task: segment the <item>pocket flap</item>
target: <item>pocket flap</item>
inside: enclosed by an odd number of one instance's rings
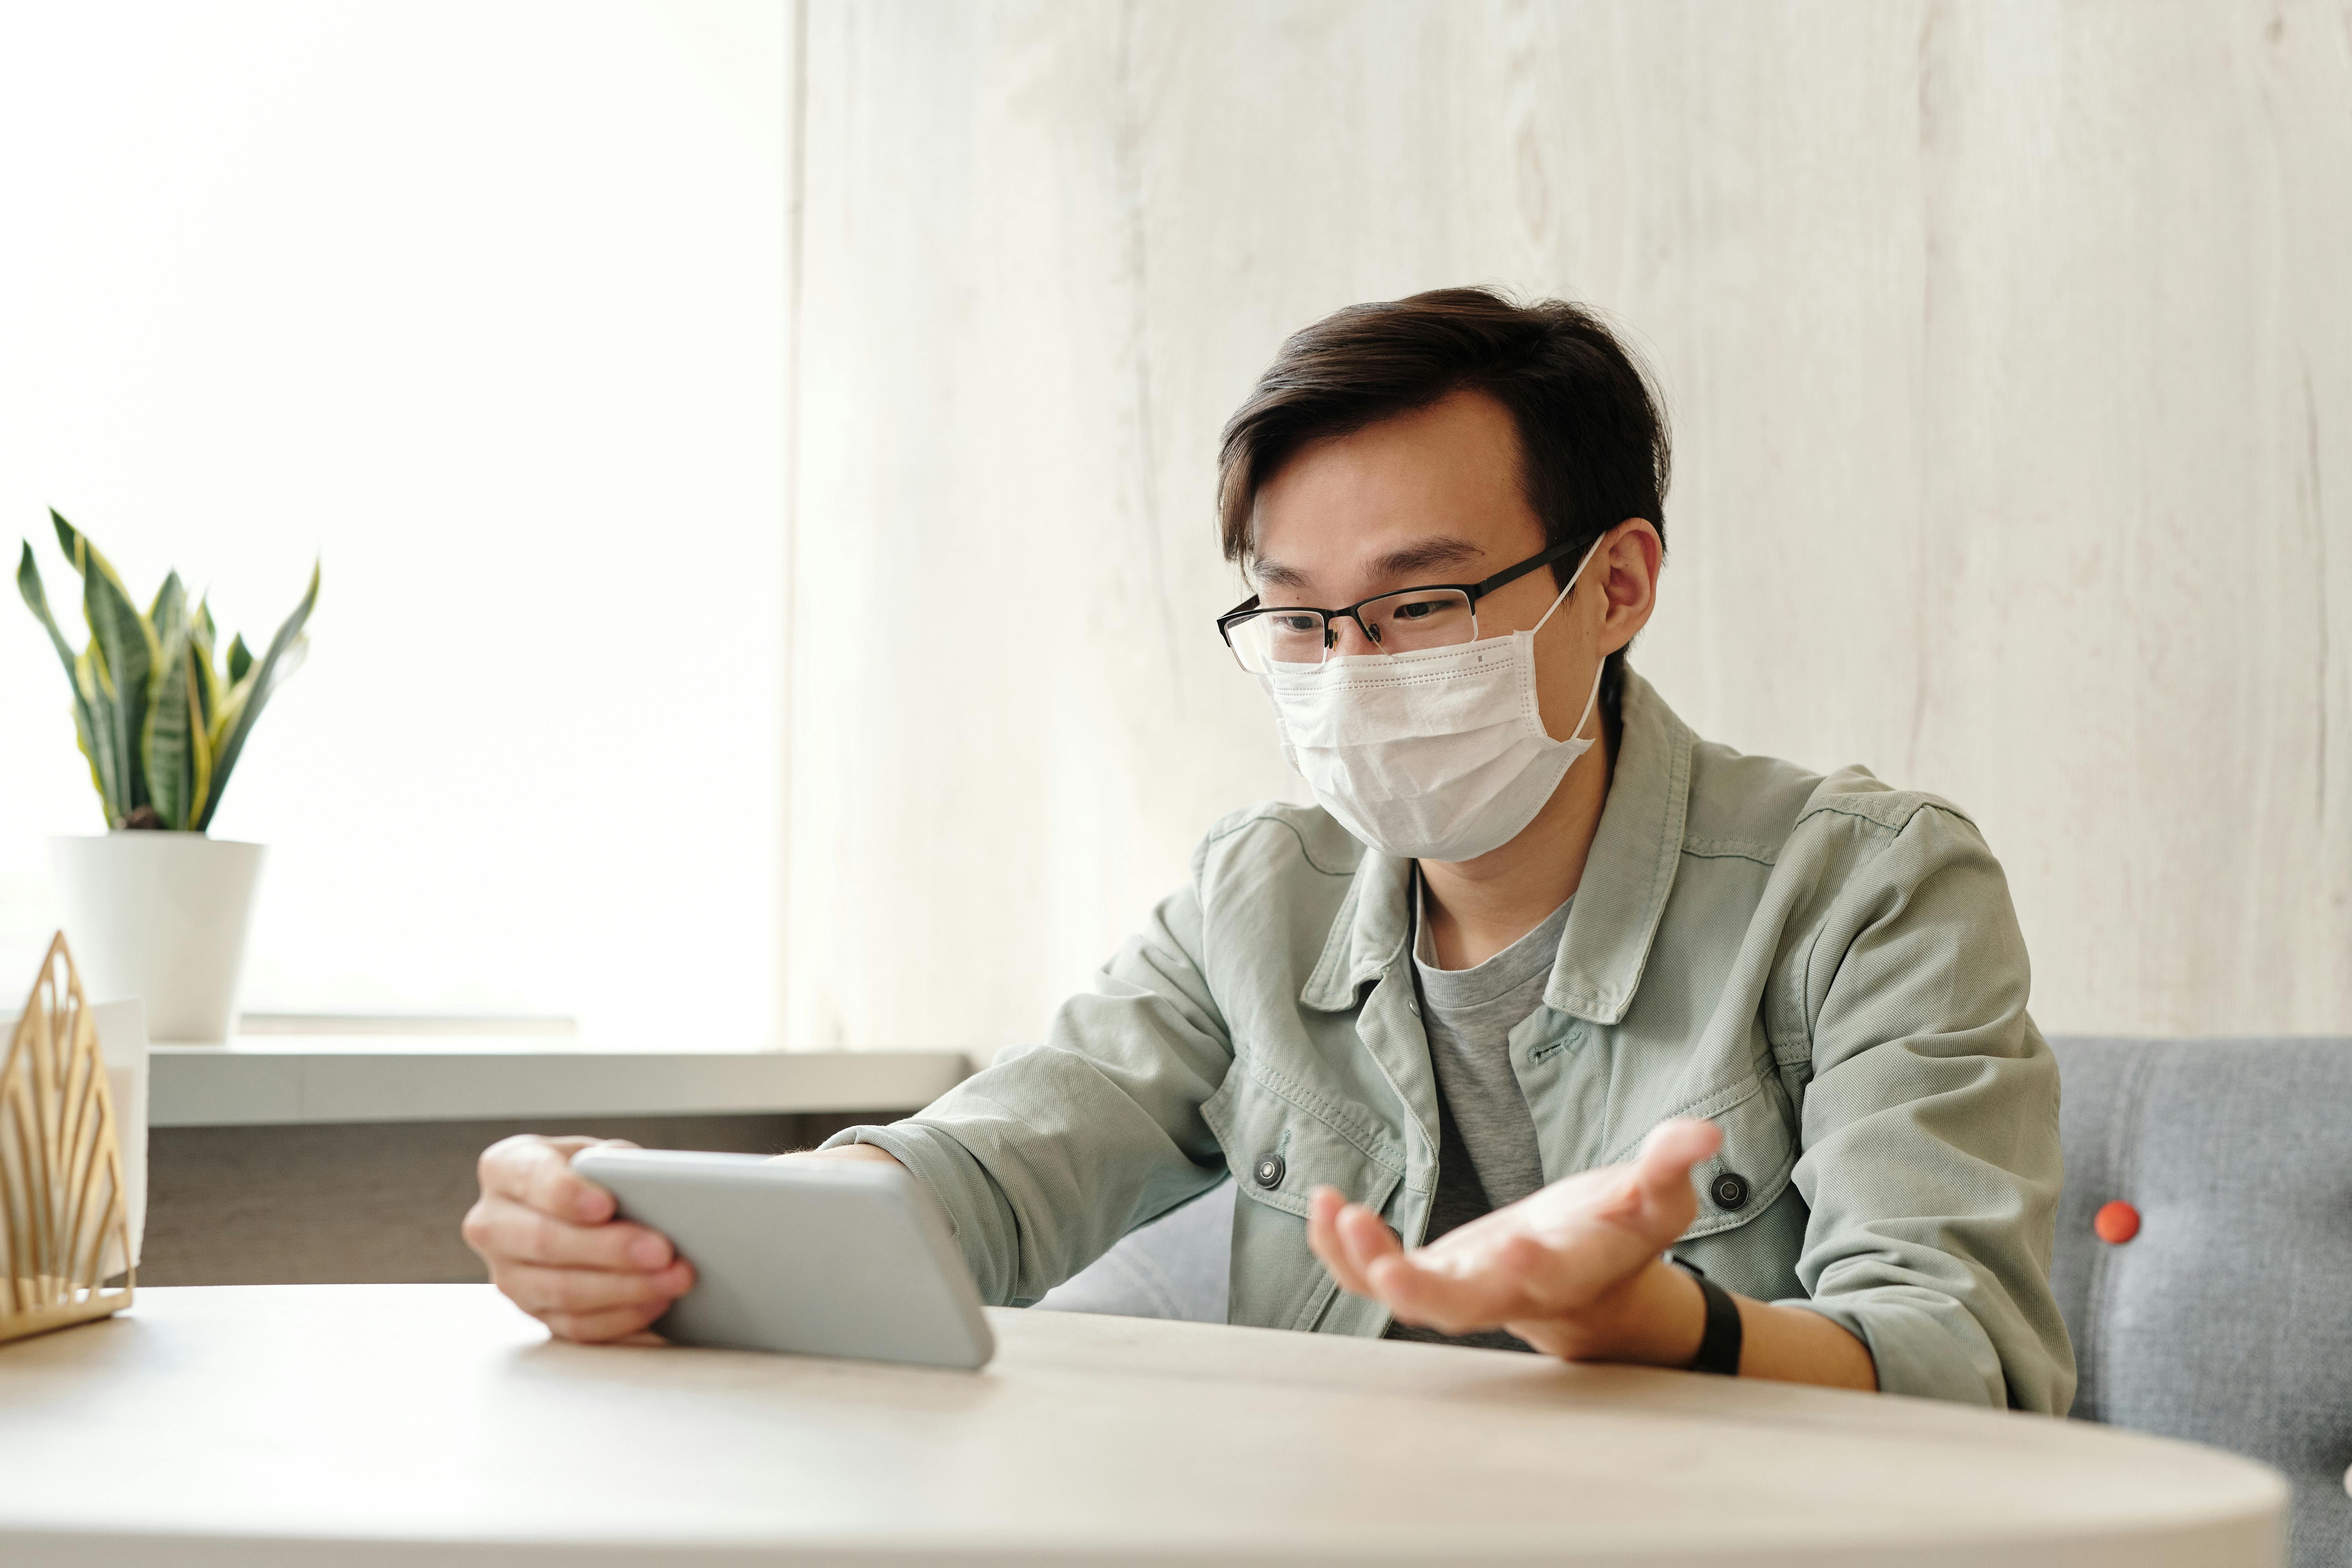
[[[1223,1150],[1239,1192],[1252,1200],[1304,1218],[1308,1213],[1308,1195],[1316,1186],[1329,1184],[1351,1200],[1381,1211],[1403,1176],[1403,1163],[1370,1145],[1371,1141],[1337,1126],[1268,1084],[1245,1061],[1237,1063],[1217,1092],[1202,1105],[1202,1113]]]
[[[1744,1083],[1672,1112],[1672,1116],[1702,1117],[1715,1122],[1723,1132],[1723,1142],[1714,1156],[1693,1169],[1699,1197],[1698,1213],[1677,1241],[1687,1241],[1737,1228],[1766,1212],[1789,1185],[1800,1151],[1795,1134],[1780,1111],[1778,1096],[1767,1093],[1761,1079],[1752,1076]],[[1631,1159],[1643,1140],[1637,1137],[1608,1163],[1620,1164]]]

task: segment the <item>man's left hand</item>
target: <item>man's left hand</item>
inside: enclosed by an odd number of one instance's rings
[[[1589,1171],[1557,1182],[1410,1251],[1376,1213],[1326,1186],[1311,1193],[1308,1243],[1344,1289],[1384,1304],[1399,1321],[1454,1335],[1502,1327],[1540,1351],[1569,1358],[1685,1367],[1696,1357],[1705,1325],[1705,1297],[1688,1273],[1663,1263],[1662,1254],[1691,1223],[1698,1205],[1690,1173],[1720,1146],[1721,1130],[1705,1120],[1674,1119],[1656,1126],[1628,1164]]]

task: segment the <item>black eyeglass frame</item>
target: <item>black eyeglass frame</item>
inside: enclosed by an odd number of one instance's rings
[[[1354,620],[1369,644],[1381,648],[1381,641],[1359,614],[1364,605],[1402,595],[1444,591],[1464,592],[1472,606],[1474,640],[1476,635],[1475,606],[1478,600],[1531,573],[1575,552],[1577,542],[1557,543],[1475,584],[1430,584],[1381,593],[1340,608],[1328,609],[1307,605],[1262,606],[1258,595],[1254,595],[1234,608],[1216,617],[1221,637],[1239,663],[1242,657],[1232,642],[1232,628],[1249,619],[1267,614],[1309,611],[1323,616],[1325,624],[1323,648],[1327,653],[1336,641],[1335,624],[1339,617]]]

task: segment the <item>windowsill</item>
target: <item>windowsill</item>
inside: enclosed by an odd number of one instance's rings
[[[154,1046],[150,1054],[149,1125],[156,1128],[682,1114],[762,1114],[919,1109],[970,1074],[971,1063],[961,1052],[684,1052],[583,1049],[576,1037],[437,1034],[422,1035],[247,1036],[228,1046]]]

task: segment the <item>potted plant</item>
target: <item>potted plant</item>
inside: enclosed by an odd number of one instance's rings
[[[76,735],[101,801],[109,831],[104,837],[57,838],[51,846],[68,933],[93,1001],[138,995],[143,1002],[152,1040],[218,1043],[228,1038],[263,847],[208,838],[206,831],[253,725],[276,688],[297,668],[307,647],[304,627],[320,588],[316,566],[304,596],[257,660],[238,636],[215,663],[216,631],[205,601],[190,605],[176,571],[168,574],[146,613],[140,612],[113,568],[79,531],[52,510],[58,542],[80,577],[89,644],[77,654],[57,628],[29,542],[25,544],[16,580],[24,599],[46,629],[71,684]]]

